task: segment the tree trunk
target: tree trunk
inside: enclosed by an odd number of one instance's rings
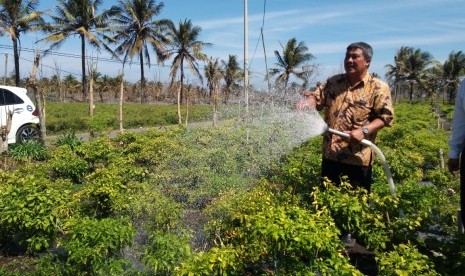
[[[214,84],[213,87],[213,125],[215,126],[218,122],[217,106],[218,84]]]
[[[83,101],[87,101],[87,97],[86,72],[86,66],[85,42],[85,38],[82,34],[81,36],[81,52],[82,58],[81,62],[82,70],[82,87]]]
[[[0,134],[1,140],[0,149],[0,153],[7,152],[8,150],[8,135],[11,129],[11,128],[13,113],[12,111],[8,111],[6,115],[6,124],[1,126],[0,127]]]
[[[231,93],[230,91],[231,87],[231,85],[227,84],[226,84],[224,92],[224,96],[223,103],[226,104],[227,104],[228,101]]]
[[[449,88],[449,92],[448,94],[449,96],[448,103],[451,104],[454,102],[455,96],[455,92],[457,89],[456,87],[452,86]]]
[[[58,79],[58,83],[59,95],[60,102],[65,102],[65,97],[63,87],[61,80],[62,79]]]
[[[45,97],[44,93],[40,90],[38,86],[38,82],[36,77],[40,60],[40,54],[37,53],[34,59],[34,62],[32,72],[28,82],[28,86],[32,88],[34,94],[39,115],[39,138],[42,143],[45,143],[46,133],[46,114]]]
[[[121,80],[119,98],[119,127],[120,133],[123,133],[124,129],[123,128],[123,111],[124,93],[124,65],[123,67],[123,71],[121,75]]]
[[[410,90],[409,101],[411,105],[413,100],[413,95],[414,85],[412,81],[410,84]]]
[[[58,65],[56,61],[54,62],[55,66],[55,70],[57,78],[57,82],[59,95],[58,94],[59,100],[60,102],[64,102],[64,98],[65,98],[63,90],[63,85],[61,79],[61,69],[59,65]]]
[[[181,125],[182,123],[181,106],[182,97],[183,93],[183,80],[184,76],[183,67],[183,61],[181,61],[181,65],[180,70],[181,70],[180,83],[180,87],[178,91],[177,100],[178,118],[178,124]]]
[[[180,83],[181,87],[180,96],[180,102],[181,104],[184,103],[184,95],[183,86],[184,74],[183,63],[183,59],[181,62],[181,78]]]
[[[394,91],[393,100],[392,98],[393,103],[397,103],[398,87],[398,86],[397,82],[394,82]]]
[[[90,70],[89,81],[89,114],[90,118],[93,118],[94,102],[94,91],[93,87],[94,83],[92,69]]]
[[[13,48],[14,54],[15,72],[15,84],[18,88],[20,85],[20,79],[19,62],[19,58],[18,43],[17,38],[13,38]]]
[[[185,123],[186,129],[188,125],[189,109],[189,93],[187,93],[185,94],[186,98],[186,112]]]
[[[141,80],[140,89],[140,102],[141,104],[145,102],[146,98],[145,91],[145,81],[144,70],[143,57],[143,53],[141,50],[139,58],[140,60]]]

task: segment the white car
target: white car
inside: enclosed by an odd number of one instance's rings
[[[5,126],[7,122],[7,112],[13,112],[12,122],[10,131],[8,134],[8,144],[19,143],[29,140],[38,139],[39,135],[38,128],[39,121],[38,112],[33,103],[27,94],[27,90],[24,88],[9,86],[4,86],[0,85],[0,126]]]

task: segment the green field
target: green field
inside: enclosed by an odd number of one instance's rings
[[[465,264],[465,238],[457,229],[456,213],[459,207],[459,179],[441,167],[440,148],[447,154],[448,132],[437,128],[437,119],[429,104],[397,104],[394,126],[379,132],[377,144],[386,156],[397,191],[395,195],[390,194],[385,173],[379,160],[375,160],[373,189],[369,196],[362,190],[351,190],[347,185],[337,186],[319,180],[322,136],[318,136],[299,144],[291,143],[299,131],[284,115],[263,113],[251,120],[230,118],[215,126],[205,125],[192,128],[176,127],[139,133],[126,133],[111,139],[104,137],[81,141],[69,136],[44,151],[30,151],[28,158],[16,157],[12,151],[0,174],[0,251],[0,275],[279,275],[358,275],[362,273],[384,275],[460,275]],[[338,234],[348,230],[353,232],[358,244],[366,250],[364,258],[357,257],[344,249]],[[156,115],[159,107],[133,105],[134,110],[145,108]],[[96,106],[96,113],[103,109],[113,115],[110,105]],[[198,107],[206,109],[204,118],[208,118],[208,107]],[[85,118],[85,107],[78,114]]]
[[[115,104],[96,103],[94,110],[94,117],[90,118],[88,114],[88,104],[75,102],[71,103],[66,103],[48,102],[46,108],[46,120],[47,132],[53,135],[73,131],[78,132],[87,132],[94,128],[101,130],[112,130],[119,129],[119,106]],[[152,105],[148,104],[142,104],[126,103],[123,107],[123,127],[126,129],[172,125],[178,123],[177,110],[177,106],[169,104]],[[188,107],[189,117],[189,122],[195,122],[211,120],[213,112],[213,108],[208,105],[197,105]],[[182,107],[183,124],[185,121],[186,107]]]

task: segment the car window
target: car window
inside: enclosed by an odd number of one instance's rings
[[[0,106],[9,105],[21,104],[25,102],[19,97],[15,94],[8,90],[4,89],[0,89]]]

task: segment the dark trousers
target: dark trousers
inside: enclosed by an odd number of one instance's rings
[[[337,185],[340,185],[342,176],[348,176],[349,183],[355,188],[359,187],[366,189],[370,193],[372,181],[372,166],[359,166],[346,164],[331,160],[323,158],[322,163],[322,167],[321,176],[326,177],[330,180]]]
[[[462,223],[464,223],[465,225],[465,148],[464,148],[461,153],[460,162],[460,202]]]

